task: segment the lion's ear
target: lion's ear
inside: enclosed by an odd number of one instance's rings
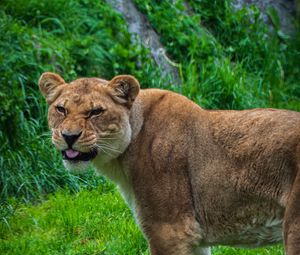
[[[66,83],[65,82],[64,79],[57,74],[49,72],[46,72],[42,74],[39,80],[39,87],[42,93],[46,99],[49,104],[54,101],[57,97],[58,96],[58,92],[57,88],[61,85]]]
[[[137,79],[132,76],[128,75],[119,75],[115,77],[108,83],[108,85],[107,86],[113,89],[113,98],[119,103],[127,105],[129,109],[132,105],[139,92],[140,88],[139,81],[138,83]]]

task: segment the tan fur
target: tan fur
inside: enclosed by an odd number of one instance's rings
[[[139,90],[138,80],[131,76],[117,76],[111,81],[92,78],[79,79],[67,84],[57,74],[47,73],[41,76],[39,85],[49,104],[49,125],[52,131],[54,144],[60,150],[66,150],[67,146],[60,132],[75,134],[82,133],[72,148],[85,153],[97,147],[98,153],[92,162],[97,170],[111,179],[118,185],[122,194],[133,211],[137,221],[149,243],[152,255],[187,254],[210,255],[209,246],[221,244],[226,245],[252,247],[271,244],[284,240],[287,255],[300,255],[300,113],[286,110],[260,109],[237,111],[210,111],[204,110],[186,98],[172,92],[155,89]],[[106,109],[100,116],[88,117],[88,112],[95,107]],[[56,108],[57,104],[66,108],[66,115],[59,113]],[[69,162],[68,165],[77,165]]]

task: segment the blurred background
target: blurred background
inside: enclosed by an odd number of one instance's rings
[[[170,1],[148,0],[119,0],[97,1],[87,0],[71,1],[55,0],[1,0],[0,5],[0,207],[0,254],[148,254],[146,242],[135,226],[128,210],[112,184],[90,171],[83,175],[74,175],[64,170],[59,154],[51,144],[51,135],[47,127],[47,106],[38,89],[38,79],[44,71],[58,72],[67,82],[79,77],[99,77],[110,80],[117,74],[132,74],[139,80],[142,88],[154,87],[172,90],[185,95],[206,109],[240,109],[260,107],[273,107],[300,111],[300,32],[299,28],[300,0],[271,1],[239,0],[186,0]],[[215,254],[284,254],[280,245],[266,250],[252,251],[215,248]],[[88,228],[86,211],[93,215],[102,211],[102,223],[91,222]],[[103,231],[95,230],[96,224],[107,225]]]

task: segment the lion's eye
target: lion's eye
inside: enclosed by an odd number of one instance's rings
[[[57,112],[61,113],[66,114],[66,109],[64,107],[60,106],[56,106],[56,108]]]
[[[103,114],[104,109],[100,108],[96,108],[98,109],[94,109],[89,112],[88,116],[90,117],[100,115],[102,112]]]

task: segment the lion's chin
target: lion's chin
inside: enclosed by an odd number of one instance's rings
[[[90,161],[77,161],[63,160],[63,163],[66,169],[73,173],[77,174],[81,174],[87,172],[88,168],[89,164],[90,166]]]

